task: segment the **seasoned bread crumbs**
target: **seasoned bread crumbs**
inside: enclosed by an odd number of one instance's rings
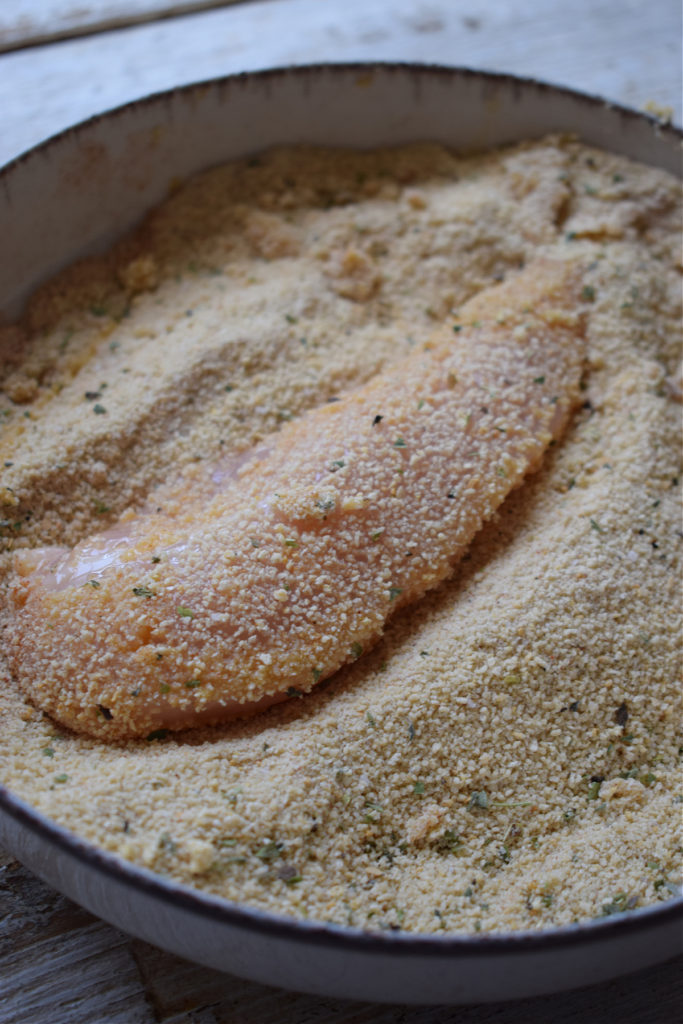
[[[111,744],[75,735],[26,703],[7,671],[0,687],[0,780],[34,807],[103,849],[208,892],[280,914],[370,928],[433,932],[540,929],[629,910],[679,894],[681,870],[680,333],[680,186],[667,174],[559,137],[474,157],[459,157],[434,144],[371,152],[281,149],[202,174],[185,185],[107,255],[70,268],[37,291],[20,322],[0,329],[0,527],[4,587],[17,549],[75,543],[163,496],[178,473],[205,487],[204,465],[239,456],[282,425],[366,382],[428,341],[437,328],[461,329],[460,310],[472,297],[538,259],[577,261],[583,280],[579,302],[587,346],[580,407],[538,471],[510,496],[475,538],[452,578],[393,617],[378,644],[309,693],[241,722]]]

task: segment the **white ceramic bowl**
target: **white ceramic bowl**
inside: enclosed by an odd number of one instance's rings
[[[0,214],[4,253],[0,260],[0,312],[13,317],[37,284],[73,260],[110,245],[168,193],[170,183],[207,167],[280,143],[310,143],[367,147],[428,139],[466,150],[487,148],[552,132],[574,132],[587,142],[681,174],[681,134],[643,115],[596,99],[531,81],[459,69],[403,65],[353,66],[333,65],[241,75],[163,93],[100,116],[51,139],[0,171]],[[323,995],[405,1003],[455,1003],[505,999],[551,992],[600,981],[671,958],[682,948],[683,900],[678,898],[661,905],[541,933],[446,936],[375,933],[279,918],[185,888],[98,850],[50,821],[0,786],[0,842],[45,881],[117,927],[189,959],[262,982]]]

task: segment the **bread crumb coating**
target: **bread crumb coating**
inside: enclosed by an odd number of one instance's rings
[[[360,389],[295,420],[237,463],[217,465],[211,474],[216,494],[181,477],[166,493],[161,507],[124,518],[109,531],[86,539],[69,552],[50,547],[17,554],[13,620],[8,635],[11,666],[21,686],[36,705],[72,729],[110,740],[219,721],[304,692],[375,643],[391,613],[444,580],[484,521],[539,462],[546,445],[561,434],[578,394],[583,358],[577,270],[569,263],[544,261],[476,297],[463,310],[464,323],[455,332],[450,323],[413,354]]]
[[[429,143],[365,152],[284,147],[210,170],[185,183],[110,251],[69,268],[39,289],[18,323],[0,328],[0,780],[11,792],[94,847],[214,896],[281,916],[367,930],[435,934],[542,931],[653,905],[680,895],[683,728],[681,589],[681,189],[672,175],[564,137],[552,137],[466,157]],[[80,550],[92,572],[71,588],[84,609],[110,585],[104,581],[117,534],[144,567],[120,607],[148,617],[158,599],[151,596],[162,537],[190,532],[213,502],[263,486],[272,519],[286,531],[233,546],[245,565],[261,572],[264,616],[292,616],[296,537],[313,542],[347,525],[408,575],[446,509],[442,492],[424,516],[405,520],[402,549],[366,525],[398,505],[368,506],[340,438],[316,482],[312,455],[326,437],[322,427],[300,441],[308,486],[333,489],[336,509],[311,509],[300,493],[267,484],[259,467],[315,408],[330,429],[344,416],[339,407],[378,376],[390,385],[407,356],[432,366],[435,346],[522,345],[523,324],[543,317],[509,299],[511,332],[497,333],[492,288],[503,279],[516,290],[521,268],[568,261],[579,268],[572,308],[585,320],[585,359],[579,401],[560,439],[476,533],[449,579],[391,615],[374,647],[349,633],[348,663],[305,695],[236,720],[109,742],[68,728],[38,709],[9,673],[6,654],[18,620],[8,594],[19,558],[41,595],[31,628],[48,632],[41,616],[56,594],[40,547],[77,570],[72,552]],[[426,390],[427,373],[414,386],[405,430],[373,403],[364,427],[408,501],[430,460],[410,469],[428,420],[449,419]],[[179,592],[164,598],[183,643],[204,628],[203,599]],[[202,580],[233,578],[223,556],[202,567]],[[475,409],[478,427],[506,426],[492,418],[490,394]],[[438,384],[439,401],[466,385],[464,372]],[[131,618],[120,644],[129,651],[143,627]],[[202,688],[183,685],[198,676],[178,677],[184,698],[202,701]],[[562,359],[581,345],[570,317]],[[456,414],[449,453],[467,437]],[[288,495],[285,521],[271,490]],[[262,651],[265,634],[254,624],[254,645]],[[313,579],[329,571],[327,548]]]

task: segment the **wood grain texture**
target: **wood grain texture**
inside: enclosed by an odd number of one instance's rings
[[[88,36],[0,55],[1,164],[55,132],[100,111],[160,89],[215,75],[307,61],[396,60],[435,61],[539,77],[635,106],[651,101],[674,108],[676,121],[681,121],[681,9],[679,0],[574,0],[564,3],[539,0],[335,0],[253,0],[202,13],[101,33],[100,26],[145,18],[193,3],[170,0],[1,0],[0,39],[18,45],[37,41],[36,25],[46,39],[88,31]],[[609,983],[553,997],[461,1008],[380,1007],[282,992],[193,965],[120,933],[54,892],[0,850],[0,1024],[453,1024],[674,1024],[683,1009],[683,962],[679,960]]]
[[[0,10],[0,52],[6,51],[129,25],[230,5],[245,0],[88,0],[79,4],[69,0],[3,0]]]
[[[202,79],[247,70],[316,61],[399,60],[456,64],[541,78],[640,108],[649,101],[673,108],[676,120],[681,120],[681,12],[678,0],[654,0],[646,6],[635,0],[574,0],[566,5],[540,0],[522,4],[507,0],[311,0],[256,0],[230,7],[0,55],[0,108],[3,113],[3,130],[0,134],[0,165],[36,143],[78,121],[109,108],[156,91]]]
[[[382,1006],[303,995],[273,989],[192,964],[124,935],[55,893],[0,850],[0,1024],[550,1024],[674,1024],[683,1005],[683,961],[676,960],[623,979],[555,996],[463,1007],[423,1007]]]

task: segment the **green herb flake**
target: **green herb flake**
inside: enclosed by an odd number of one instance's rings
[[[183,606],[177,607],[177,612],[179,616],[192,619],[195,613],[190,609]]]
[[[602,916],[610,916],[617,913],[622,913],[634,909],[637,904],[638,900],[637,896],[629,897],[625,892],[621,891],[614,896],[611,901],[603,904],[602,909]]]
[[[425,792],[426,786],[424,782],[419,780],[414,783],[413,790],[413,795],[417,795],[422,796]]]
[[[391,587],[389,591],[389,599],[393,602],[402,592],[402,588]]]
[[[104,503],[100,501],[95,501],[94,506],[95,513],[98,515],[109,513],[112,509]]]
[[[457,833],[452,830],[447,830],[434,842],[434,847],[437,852],[443,854],[454,854],[457,856],[462,846],[462,841]]]
[[[87,585],[88,585],[96,589],[99,589],[101,585],[99,581],[98,581],[94,579],[87,581]]]
[[[366,799],[364,805],[367,810],[364,816],[364,822],[370,824],[376,822],[374,815],[381,815],[384,811],[383,806],[373,801]]]
[[[602,782],[596,779],[591,782],[588,788],[587,800],[592,801],[597,799],[601,788]]]
[[[593,302],[595,299],[595,288],[590,285],[585,285],[582,290],[582,298],[586,301]]]
[[[366,720],[371,728],[376,728],[376,721],[370,711],[366,711]]]
[[[192,689],[199,687],[201,684],[201,680],[197,678],[193,678],[185,682],[185,688]]]
[[[321,677],[322,673],[322,670],[318,668],[312,668],[312,674],[314,683],[317,683]]]
[[[99,403],[96,403],[92,408],[93,413],[100,415],[108,413],[105,407]]]
[[[164,694],[165,694],[169,693],[171,688],[169,684],[167,683],[161,683],[159,686],[159,693]]]
[[[605,531],[595,519],[590,518],[590,524],[592,529],[599,533],[604,533]]]
[[[356,659],[360,657],[363,652],[363,648],[361,644],[357,642],[353,642],[351,645],[351,652]]]
[[[403,448],[407,447],[405,440],[399,436],[393,443],[394,448]]]
[[[145,586],[138,586],[131,589],[135,596],[140,597],[150,598],[154,596],[154,592],[149,588]]]
[[[478,810],[476,809],[487,810],[489,807],[489,799],[487,793],[484,791],[476,791],[471,794],[468,803],[468,810]]]
[[[68,775],[64,773],[54,776],[54,782],[59,783],[57,784],[62,784],[66,783],[69,779]]]
[[[265,862],[271,861],[279,858],[282,854],[283,844],[275,841],[268,841],[255,852],[255,856]]]
[[[168,832],[165,832],[160,835],[158,843],[158,848],[166,851],[171,854],[175,854],[177,851],[177,845]]]
[[[48,746],[42,749],[43,756],[44,755],[51,758],[54,757],[55,752],[53,747]]]
[[[462,330],[462,325],[461,325],[455,324],[457,325],[453,325],[453,330],[456,334]]]
[[[533,383],[538,384],[544,384],[545,382],[545,376],[541,375],[533,379]]]

